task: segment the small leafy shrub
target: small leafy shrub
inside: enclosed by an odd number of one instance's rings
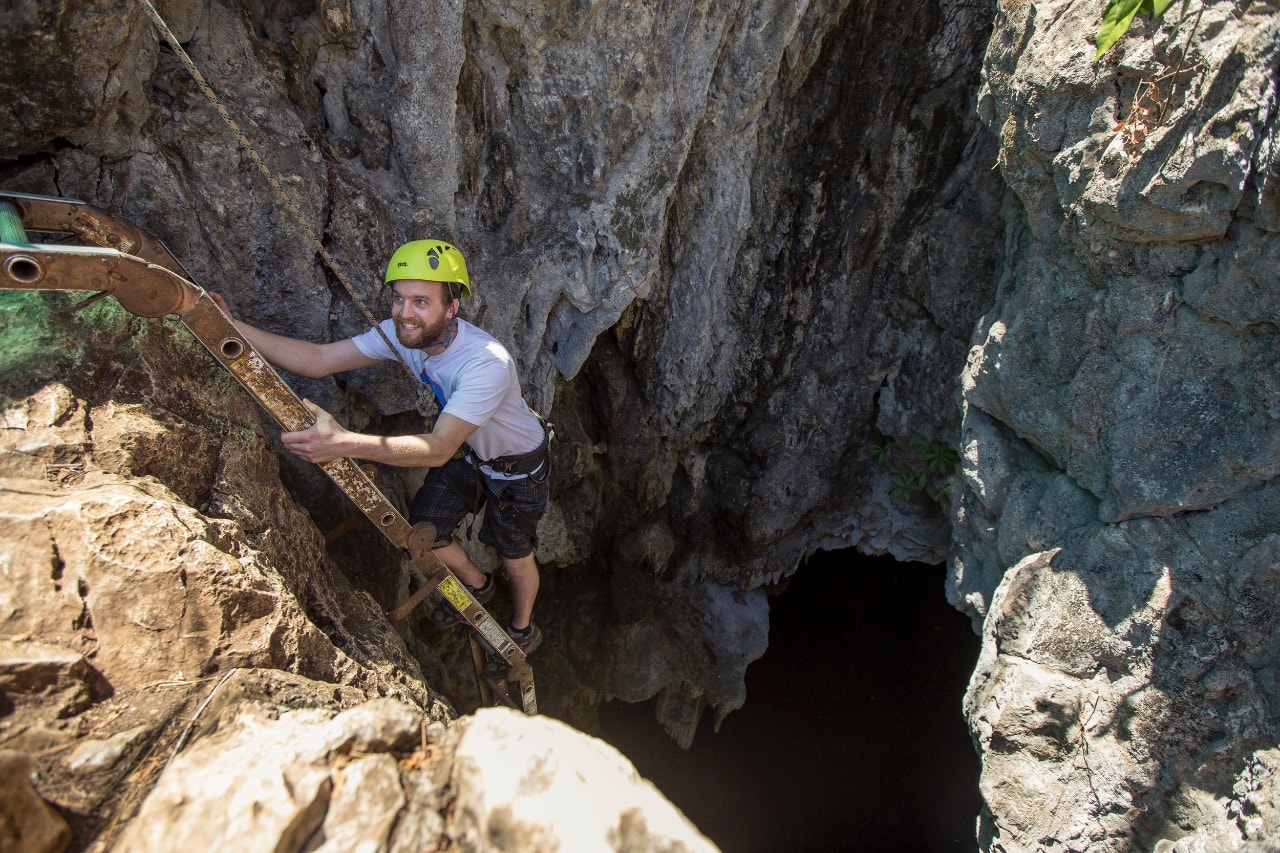
[[[928,441],[917,439],[909,443],[891,439],[884,444],[872,444],[868,450],[873,461],[890,469],[893,473],[889,493],[890,497],[905,501],[911,499],[916,493],[923,492],[935,502],[941,503],[951,490],[948,481],[959,460],[957,453],[946,443],[938,439]]]

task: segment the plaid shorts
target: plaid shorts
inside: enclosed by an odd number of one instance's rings
[[[487,507],[479,536],[481,542],[494,548],[502,558],[519,559],[534,553],[537,543],[537,524],[545,511],[549,494],[548,480],[544,477],[540,483],[527,476],[512,480],[493,479],[480,474],[465,458],[455,458],[439,468],[430,469],[423,484],[410,504],[410,523],[428,521],[436,526],[438,546],[447,544],[466,516]]]

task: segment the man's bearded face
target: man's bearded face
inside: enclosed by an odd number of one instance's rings
[[[399,342],[407,348],[421,349],[441,340],[456,311],[456,305],[448,297],[448,287],[443,283],[414,280],[403,280],[393,283],[394,296],[391,312]]]

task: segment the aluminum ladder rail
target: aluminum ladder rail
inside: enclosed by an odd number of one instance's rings
[[[114,296],[127,311],[147,319],[174,315],[285,431],[300,431],[315,423],[302,402],[203,289],[197,286],[162,241],[137,226],[81,201],[0,190],[0,289],[97,291],[82,305],[105,296]],[[332,481],[394,545],[408,552],[420,587],[406,601],[386,615],[396,622],[437,589],[471,629],[468,635],[482,701],[538,713],[533,672],[522,650],[447,567],[431,551],[436,529],[428,523],[411,526],[359,466],[347,457],[319,464]],[[500,655],[509,669],[500,680],[484,676],[484,654],[480,641]],[[43,244],[28,242],[28,231],[75,236],[80,243]]]

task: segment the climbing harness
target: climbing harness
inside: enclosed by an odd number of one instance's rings
[[[530,477],[534,482],[543,483],[549,478],[551,465],[550,445],[555,435],[554,426],[539,414],[530,409],[538,420],[544,432],[543,441],[534,449],[525,453],[502,456],[487,460],[481,459],[472,452],[469,446],[464,444],[465,457],[472,465],[478,477],[484,473],[481,469],[487,468],[491,471],[507,477],[525,475]]]
[[[83,202],[0,190],[0,290],[99,290],[94,299],[112,295],[129,312],[150,319],[174,314],[285,431],[299,431],[314,425],[314,417],[205,290],[196,284],[160,240],[130,223]],[[431,550],[437,536],[433,524],[410,525],[358,464],[349,458],[338,458],[319,466],[389,541],[408,552],[418,588],[410,598],[387,615],[397,622],[435,591],[466,621],[480,695],[487,704],[505,704],[535,715],[537,709],[533,671],[520,647]],[[509,666],[504,677],[484,672],[485,651],[492,651]],[[82,242],[42,244],[29,241],[27,232],[67,235]]]

